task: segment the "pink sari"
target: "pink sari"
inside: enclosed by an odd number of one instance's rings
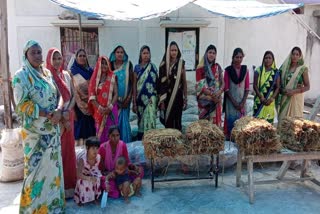
[[[128,164],[130,164],[130,161],[128,153],[126,144],[122,141],[120,140],[117,145],[117,147],[115,152],[113,155],[112,150],[109,141],[100,145],[99,152],[100,155],[102,159],[100,166],[100,170],[103,171],[112,172],[110,171],[114,170],[116,161],[120,156],[124,156]],[[120,194],[119,190],[114,179],[109,179],[109,184],[110,188],[108,194],[109,197],[114,198],[119,198]],[[144,174],[143,169],[138,177],[143,178]],[[137,176],[131,178],[132,182]]]

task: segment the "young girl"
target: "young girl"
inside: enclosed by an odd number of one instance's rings
[[[101,173],[98,167],[100,162],[100,154],[99,156],[98,151],[100,144],[100,140],[96,137],[90,137],[85,141],[86,148],[86,152],[80,154],[77,163],[77,181],[74,198],[74,201],[79,205],[90,202],[95,201],[97,202],[97,200],[101,194],[101,190],[105,188],[99,184],[104,184],[105,177]]]
[[[124,198],[126,203],[130,203],[128,198],[135,194],[137,196],[141,196],[141,191],[140,193],[141,185],[141,181],[140,177],[136,178],[140,174],[139,169],[139,168],[132,164],[128,165],[127,161],[126,161],[125,157],[121,156],[116,160],[115,170],[106,177],[107,181],[110,178],[115,178],[115,181],[117,186],[120,191],[121,194]]]

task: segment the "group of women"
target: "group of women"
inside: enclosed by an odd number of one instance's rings
[[[196,83],[198,105],[199,109],[199,119],[207,119],[211,121],[216,125],[221,126],[221,115],[223,110],[225,114],[224,121],[224,131],[227,139],[230,139],[230,133],[234,125],[234,122],[246,114],[245,107],[246,102],[249,91],[249,72],[247,66],[241,64],[245,54],[241,48],[236,48],[233,53],[231,66],[226,67],[223,78],[221,66],[215,62],[217,51],[214,45],[210,45],[207,49],[196,71]],[[253,111],[254,117],[261,118],[273,123],[277,114],[278,124],[285,116],[298,117],[303,117],[304,98],[302,94],[310,89],[308,70],[304,64],[302,52],[299,47],[294,47],[287,58],[278,70],[275,64],[274,54],[270,51],[266,51],[263,57],[262,64],[258,67],[254,73],[254,89],[255,93]],[[224,91],[224,97],[223,102],[221,95]]]
[[[100,147],[99,152],[106,165],[102,169],[112,169],[113,156],[127,151],[122,142],[131,142],[131,132],[129,120],[130,108],[138,115],[138,138],[142,138],[145,131],[156,128],[157,111],[160,110],[160,120],[166,128],[182,129],[181,119],[183,110],[187,108],[187,84],[184,63],[177,43],[171,41],[164,55],[158,71],[157,67],[151,62],[151,52],[149,46],[143,46],[140,50],[138,64],[133,67],[123,46],[117,46],[108,58],[104,56],[99,57],[94,70],[89,66],[85,50],[81,49],[76,52],[70,73],[62,69],[62,54],[58,49],[52,48],[48,51],[45,68],[43,63],[41,46],[33,40],[27,42],[23,52],[23,67],[17,71],[13,79],[14,97],[17,104],[17,112],[22,116],[23,122],[22,137],[24,142],[25,176],[20,205],[21,214],[44,211],[62,212],[65,204],[64,198],[72,197],[77,178],[75,148],[75,140],[86,139],[96,135],[105,146]],[[227,139],[229,138],[234,122],[245,114],[245,105],[249,90],[249,72],[247,66],[242,65],[244,54],[241,48],[236,48],[233,53],[231,65],[226,68],[224,74],[222,68],[216,61],[217,50],[215,46],[209,45],[196,70],[196,88],[199,112],[199,119],[206,119],[221,127],[222,123],[222,111],[225,112],[224,128]],[[276,67],[273,52],[267,51],[264,55],[262,65],[258,67],[254,75],[254,89],[256,93],[254,100],[254,116],[267,120],[272,123],[277,111],[279,121],[286,116],[303,116],[303,92],[309,90],[308,70],[304,63],[300,48],[295,47],[278,71]],[[120,128],[114,132],[108,129],[116,125]],[[120,195],[116,192],[115,197]]]

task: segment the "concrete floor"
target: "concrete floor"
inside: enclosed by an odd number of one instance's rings
[[[106,209],[101,209],[98,205],[90,204],[79,207],[71,200],[67,201],[66,213],[118,213],[197,213],[234,213],[265,214],[269,213],[276,214],[282,214],[286,213],[295,214],[308,214],[319,213],[320,207],[320,187],[315,185],[310,182],[296,183],[284,183],[268,185],[262,185],[256,186],[255,202],[253,205],[249,204],[245,188],[235,188],[235,173],[234,168],[226,171],[223,176],[219,176],[219,186],[216,190],[212,181],[206,180],[186,181],[159,183],[155,184],[155,192],[151,193],[150,179],[144,179],[143,182],[142,198],[132,197],[130,204],[125,204],[122,199],[113,200],[109,199]],[[14,182],[12,183],[0,183],[0,213],[10,214],[18,212],[20,193],[22,182]],[[278,170],[279,165],[257,165],[254,174],[255,180],[260,180],[273,178]],[[319,181],[320,179],[320,167],[313,163],[311,171]],[[299,176],[299,171],[288,171],[288,177]],[[174,170],[169,173],[172,176],[177,176]],[[247,178],[244,171],[244,180]]]

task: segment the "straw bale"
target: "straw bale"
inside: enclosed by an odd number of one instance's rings
[[[231,138],[236,142],[241,150],[247,155],[261,155],[274,153],[280,151],[281,147],[282,147],[277,134],[276,128],[269,123],[265,120],[247,116],[241,118],[235,122],[235,124],[231,134]]]
[[[217,154],[224,149],[224,142],[225,138],[223,133],[221,129],[207,120],[200,120],[190,124],[187,128],[186,133],[186,149],[188,154],[191,155],[214,154]]]
[[[320,124],[315,122],[296,117],[286,117],[281,121],[279,129],[280,139],[284,147],[297,152],[306,151],[304,152],[315,151],[320,151]]]
[[[179,155],[185,155],[185,149],[184,140],[183,136],[181,132],[175,129],[153,129],[155,130],[150,130],[145,133],[143,139],[143,143],[145,152],[145,156],[150,159],[151,158],[174,157],[175,157]]]

